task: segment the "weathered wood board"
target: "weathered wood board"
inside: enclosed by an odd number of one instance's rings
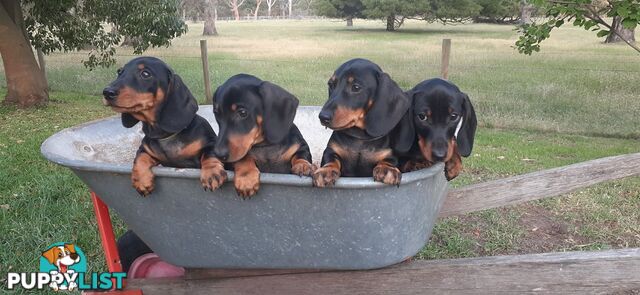
[[[571,252],[426,261],[415,261],[377,270],[363,271],[346,271],[307,273],[302,273],[298,270],[293,273],[255,273],[248,277],[246,273],[236,273],[237,277],[222,276],[217,278],[183,279],[164,279],[129,280],[128,289],[142,289],[144,294],[337,294],[441,294],[446,293],[471,294],[522,293],[591,294],[606,293],[632,294],[636,291],[640,292],[640,248],[591,252]]]

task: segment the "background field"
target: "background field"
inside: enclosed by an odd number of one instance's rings
[[[511,47],[517,37],[512,26],[484,25],[480,24],[448,26],[410,22],[397,33],[386,32],[381,22],[356,21],[354,28],[346,28],[342,21],[305,20],[293,21],[219,22],[221,36],[208,38],[210,71],[214,88],[233,74],[247,72],[279,84],[298,96],[304,105],[321,105],[326,98],[326,81],[338,64],[354,57],[366,57],[378,63],[403,87],[407,89],[424,79],[438,76],[441,38],[451,38],[453,43],[450,79],[469,94],[478,112],[480,127],[473,155],[464,161],[466,172],[452,183],[453,187],[606,156],[640,151],[640,98],[640,56],[624,45],[604,45],[591,33],[569,27],[558,30],[543,46],[543,51],[531,57],[520,55]],[[30,271],[37,267],[37,254],[49,244],[61,240],[75,241],[84,248],[94,269],[104,267],[87,189],[72,173],[45,161],[39,153],[39,144],[54,132],[81,122],[112,115],[111,111],[101,106],[99,92],[114,77],[116,68],[87,70],[80,63],[87,53],[55,53],[47,57],[47,71],[53,101],[47,107],[26,111],[0,106],[0,248],[1,269]],[[640,247],[640,178],[636,177],[595,186],[563,197],[440,220],[432,240],[417,257],[435,258],[629,247]],[[204,96],[199,44],[203,24],[189,23],[190,33],[173,41],[172,47],[150,50],[144,54],[163,58],[178,72],[202,103]],[[119,50],[118,65],[134,56],[125,48]],[[4,93],[4,75],[0,75],[0,96]]]

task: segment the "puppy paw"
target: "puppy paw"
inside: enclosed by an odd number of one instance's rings
[[[154,189],[154,177],[153,173],[149,170],[148,172],[141,172],[133,171],[132,176],[132,182],[133,186],[140,195],[144,197],[148,196]]]
[[[333,186],[337,180],[340,176],[340,171],[332,167],[321,167],[314,171],[312,176],[313,178],[313,185],[317,187],[322,187]]]
[[[218,166],[210,168],[202,168],[201,171],[200,179],[202,186],[205,191],[212,191],[220,187],[226,181],[227,177],[227,173],[222,166]]]
[[[391,185],[399,185],[401,180],[401,173],[399,169],[395,167],[382,164],[384,165],[377,165],[373,170],[373,176],[374,180],[380,182]]]
[[[237,194],[244,199],[249,198],[256,194],[258,192],[260,183],[259,182],[259,172],[255,173],[237,174],[234,179],[234,184]]]
[[[298,160],[293,164],[291,169],[291,173],[300,176],[310,176],[314,173],[313,172],[317,170],[317,166],[305,160]]]

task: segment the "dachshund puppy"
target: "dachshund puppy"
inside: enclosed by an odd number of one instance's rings
[[[462,163],[461,156],[468,157],[472,150],[477,123],[476,114],[469,98],[466,94],[460,91],[458,87],[447,81],[437,78],[423,81],[410,90],[408,94],[412,99],[412,115],[417,137],[412,148],[408,154],[401,159],[401,165],[403,172],[411,171],[428,167],[437,162],[445,162],[445,175],[448,181],[458,176],[462,169]]]
[[[132,173],[133,187],[144,197],[154,190],[154,177],[151,168],[159,164],[166,166],[181,168],[201,168],[200,180],[204,189],[215,190],[226,180],[226,174],[222,162],[218,160],[213,152],[216,139],[216,135],[207,120],[195,114],[198,108],[196,100],[181,79],[169,66],[159,59],[151,57],[139,57],[128,62],[123,68],[119,69],[117,78],[103,90],[103,103],[121,114],[122,124],[129,129],[142,120],[142,129],[145,135],[135,157]]]
[[[312,160],[309,147],[299,130],[293,122],[299,102],[297,98],[282,88],[274,84],[246,74],[239,74],[230,78],[216,90],[213,100],[215,117],[219,127],[219,136],[215,148],[215,152],[221,160],[231,165],[235,172],[234,185],[238,195],[244,198],[250,197],[257,193],[259,186],[259,179],[260,171],[274,173],[290,173],[302,176],[310,176],[315,169]]]
[[[339,67],[328,81],[329,99],[324,105],[319,115],[320,123],[334,131],[323,154],[322,167],[313,173],[313,184],[318,187],[333,185],[340,176],[373,176],[374,180],[387,184],[400,185],[401,173],[397,166],[398,162],[397,153],[408,152],[415,136],[410,120],[403,120],[410,107],[410,100],[390,77],[379,66],[368,60],[362,59],[352,59]]]

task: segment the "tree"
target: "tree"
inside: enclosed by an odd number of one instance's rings
[[[260,6],[262,2],[262,0],[256,0],[256,7],[254,13],[254,20],[258,20],[258,17]]]
[[[205,0],[203,4],[204,4],[204,17],[205,19],[203,31],[203,35],[207,36],[218,35],[215,23],[217,19],[217,0]]]
[[[4,102],[22,107],[44,104],[48,99],[47,84],[43,73],[36,62],[32,46],[41,50],[46,54],[56,51],[70,51],[91,48],[87,59],[82,62],[89,68],[100,66],[107,67],[115,63],[114,55],[123,35],[141,40],[134,47],[134,51],[137,55],[150,47],[169,45],[171,39],[185,32],[186,26],[177,13],[177,3],[173,0],[158,0],[154,1],[136,0],[117,0],[105,2],[97,0],[39,1],[0,0],[0,52],[4,66],[8,90]]]
[[[570,22],[574,25],[595,32],[598,38],[607,36],[605,43],[623,41],[640,53],[640,48],[635,43],[634,31],[640,20],[640,3],[636,0],[601,1],[581,0],[532,0],[533,5],[546,10],[546,20],[541,23],[522,24],[517,31],[521,34],[515,44],[519,52],[529,55],[540,50],[540,43],[550,37],[551,30]],[[611,18],[611,22],[606,21],[605,16]]]
[[[474,19],[475,22],[504,23],[512,23],[518,19],[521,11],[521,7],[520,0],[475,0],[475,3],[479,5],[481,9],[478,14]]]
[[[240,7],[244,4],[245,0],[239,0],[241,1],[235,0],[227,0],[227,2],[229,6],[230,7],[236,21],[240,20],[240,16],[239,11]]]
[[[270,18],[271,16],[272,7],[277,3],[277,0],[266,0],[267,3],[268,13],[267,13]]]
[[[360,0],[318,0],[312,4],[314,10],[316,14],[328,17],[345,19],[347,22],[347,26],[353,26],[353,18],[360,18],[364,17],[363,13],[364,7]]]
[[[471,19],[477,15],[482,7],[471,0],[430,0],[426,1],[422,0],[362,0],[365,7],[364,13],[367,18],[376,19],[382,19],[386,21],[386,27],[387,31],[394,31],[403,24],[405,19],[420,19],[428,22],[457,23],[466,21]]]

